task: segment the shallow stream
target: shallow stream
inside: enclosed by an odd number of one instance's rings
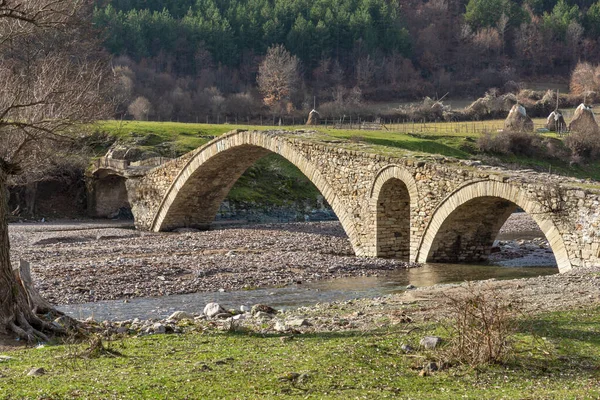
[[[399,270],[375,277],[363,277],[345,278],[288,286],[280,288],[267,288],[227,292],[207,292],[151,298],[137,298],[125,301],[119,300],[58,306],[59,309],[76,318],[83,319],[92,316],[97,320],[124,320],[136,318],[145,319],[161,319],[167,317],[174,311],[201,312],[208,302],[217,302],[227,308],[238,308],[242,305],[250,306],[261,303],[280,309],[293,308],[323,302],[341,301],[359,298],[371,298],[404,291],[408,285],[419,287],[479,280],[496,279],[511,279],[533,277],[558,273],[558,269],[554,267],[510,267],[444,264],[426,264],[418,268]]]

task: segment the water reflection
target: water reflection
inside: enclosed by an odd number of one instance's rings
[[[127,304],[122,301],[104,301],[92,303],[59,306],[58,308],[72,316],[82,319],[92,316],[98,320],[110,319],[121,320],[136,318],[146,319],[153,318],[165,318],[173,312],[179,310],[195,313],[200,312],[207,302],[217,302],[228,308],[237,308],[241,305],[249,306],[259,303],[265,303],[278,308],[294,308],[305,305],[312,305],[319,302],[341,301],[357,298],[375,297],[402,291],[410,284],[418,287],[431,286],[436,284],[491,279],[509,279],[547,275],[558,273],[558,269],[545,267],[533,268],[443,264],[426,264],[419,268],[393,271],[381,276],[370,277],[343,278],[278,288],[267,288],[249,291],[199,293],[151,298],[132,299]]]

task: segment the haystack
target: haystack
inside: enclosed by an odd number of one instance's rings
[[[518,132],[531,132],[534,130],[534,126],[533,122],[529,116],[528,118],[525,108],[519,104],[515,104],[511,109],[505,121],[504,126],[506,130]]]
[[[582,103],[577,108],[571,121],[569,125],[569,131],[573,132],[590,133],[596,133],[600,132],[600,129],[591,108]]]
[[[551,113],[547,118],[546,128],[552,132],[567,132],[567,126],[561,111],[557,109]]]
[[[308,119],[306,123],[306,125],[319,125],[319,121],[320,115],[314,108],[309,114]]]

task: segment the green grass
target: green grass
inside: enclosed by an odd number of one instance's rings
[[[389,125],[387,130],[378,131],[318,128],[319,134],[303,138],[310,141],[333,142],[337,146],[394,157],[436,155],[465,159],[488,157],[478,153],[477,142],[482,130],[494,132],[503,127],[504,120],[493,120],[456,123],[441,122],[437,123]],[[273,129],[277,127],[237,125],[216,125],[164,122],[120,121],[103,121],[96,124],[92,129],[105,132],[122,140],[131,142],[139,138],[145,138],[141,149],[157,152],[165,156],[174,157],[201,146],[213,138],[234,129]],[[563,175],[600,180],[600,163],[593,163],[583,166],[571,166],[567,161],[545,156],[530,157],[509,155],[495,155],[496,160],[504,163],[518,165],[524,168],[533,168],[539,171],[550,171]],[[305,126],[283,127],[284,130],[306,129]],[[562,139],[553,133],[544,133],[545,137]],[[539,125],[544,119],[537,119],[533,121]]]
[[[206,143],[215,137],[234,129],[240,128],[243,126],[220,124],[222,125],[212,125],[188,123],[166,122],[128,121],[112,121],[101,121],[94,124],[91,128],[96,131],[107,132],[111,135],[125,141],[130,141],[134,137],[141,137],[150,135],[151,140],[143,146],[149,149],[155,148],[157,144],[166,143],[173,143],[175,151],[180,155],[184,153],[192,150]]]
[[[345,398],[456,399],[554,399],[597,398],[600,394],[600,309],[553,313],[530,317],[523,322],[514,359],[507,364],[474,369],[464,366],[455,366],[426,377],[418,376],[418,369],[428,360],[436,360],[436,353],[419,353],[407,357],[400,349],[401,344],[408,343],[416,348],[420,337],[432,332],[443,333],[439,326],[429,323],[406,335],[404,325],[374,331],[321,333],[300,335],[288,342],[282,342],[277,335],[263,335],[252,333],[188,333],[180,335],[162,335],[123,339],[110,343],[111,348],[120,352],[122,356],[87,359],[76,356],[85,346],[64,345],[10,352],[14,359],[0,364],[0,397],[7,399],[88,398],[92,399],[119,398],[183,399],[188,398],[276,399],[285,398],[333,399]],[[278,380],[290,372],[305,373],[309,376],[301,384]],[[40,377],[27,377],[26,372],[33,367],[44,367],[48,373]]]

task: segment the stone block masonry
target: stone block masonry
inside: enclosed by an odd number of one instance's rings
[[[208,228],[214,219],[219,206],[242,173],[260,158],[271,152],[281,155],[301,170],[317,187],[334,210],[347,234],[357,255],[401,258],[408,261],[471,262],[484,260],[489,253],[494,239],[508,216],[518,207],[531,215],[549,240],[561,273],[577,266],[600,264],[600,184],[529,171],[511,171],[489,166],[469,165],[454,159],[433,156],[396,158],[348,149],[338,145],[320,142],[306,133],[293,133],[282,131],[236,131],[221,136],[190,153],[141,174],[128,176],[126,185],[137,228],[156,231],[170,230],[180,227]]]

